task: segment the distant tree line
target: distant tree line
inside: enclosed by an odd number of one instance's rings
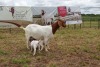
[[[87,21],[96,21],[100,20],[100,14],[81,14],[82,16],[82,20]]]
[[[100,14],[80,14],[84,17],[84,16],[87,17],[85,16],[96,17],[100,17]]]

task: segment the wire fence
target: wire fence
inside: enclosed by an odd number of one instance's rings
[[[82,23],[80,24],[72,24],[67,26],[68,29],[76,29],[87,28],[91,28],[100,29],[100,18],[98,17],[82,17]],[[14,31],[18,31],[16,33],[21,31],[17,28],[15,29],[11,28],[7,28],[9,29],[0,29],[0,32],[7,32],[12,33]]]
[[[100,29],[100,18],[98,17],[83,17],[82,20],[82,24],[78,24],[68,25],[68,28],[78,29],[85,28],[93,28]]]

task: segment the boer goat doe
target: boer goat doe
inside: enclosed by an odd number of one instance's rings
[[[66,24],[64,20],[58,19],[57,20],[57,21],[50,25],[43,26],[36,24],[30,24],[27,26],[25,28],[18,24],[14,23],[11,23],[21,28],[25,31],[25,34],[27,42],[27,47],[29,50],[30,46],[29,38],[32,37],[37,40],[43,40],[44,48],[45,46],[45,51],[48,51],[47,47],[48,49],[48,45],[46,44],[48,44],[48,40],[53,37],[53,36],[59,27],[66,27]]]
[[[47,47],[48,49],[48,45],[46,44],[48,44],[48,40],[53,37],[53,33],[54,35],[56,31],[59,27],[66,27],[66,25],[64,21],[59,19],[57,21],[51,25],[43,26],[36,24],[30,24],[27,26],[25,27],[27,28],[21,27],[22,28],[25,30],[25,34],[27,41],[27,48],[30,48],[30,44],[29,39],[31,36],[35,39],[38,40],[43,40],[44,45],[45,49],[45,51],[48,51]]]

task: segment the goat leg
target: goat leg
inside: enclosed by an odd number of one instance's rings
[[[36,53],[36,48],[34,48],[34,50],[33,57]]]

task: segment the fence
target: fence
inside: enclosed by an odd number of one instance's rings
[[[67,28],[72,28],[72,29],[81,29],[81,28],[96,28],[96,29],[100,29],[100,18],[99,17],[82,17],[82,21],[83,23],[82,24],[72,24],[72,25],[68,25]],[[5,32],[9,32],[10,33],[12,32],[12,30],[15,30],[15,29],[11,29],[10,27],[9,29],[0,29],[0,33],[1,31],[4,32],[4,30],[5,30]],[[17,31],[17,30],[16,31]]]
[[[82,17],[82,22],[84,23],[80,24],[68,25],[68,28],[74,28],[72,29],[83,28],[95,28],[100,29],[100,18],[98,17]]]

